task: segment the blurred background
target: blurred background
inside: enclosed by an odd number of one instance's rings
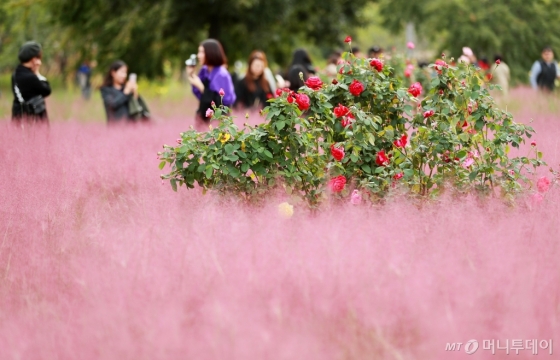
[[[0,119],[8,118],[12,99],[9,76],[16,66],[18,49],[24,41],[33,40],[42,43],[44,51],[42,71],[55,90],[50,100],[68,105],[54,108],[53,119],[68,119],[73,116],[72,104],[81,111],[80,120],[104,120],[103,107],[97,89],[109,63],[120,58],[129,64],[129,72],[138,73],[142,92],[164,117],[169,106],[158,106],[158,98],[165,98],[165,105],[182,104],[191,96],[184,79],[184,61],[197,51],[198,43],[209,37],[220,40],[226,51],[230,72],[241,71],[251,50],[260,49],[266,53],[270,68],[277,74],[289,67],[293,51],[298,48],[306,48],[319,71],[326,66],[328,56],[334,51],[345,51],[343,40],[348,35],[353,36],[352,44],[366,54],[373,47],[378,47],[389,53],[407,53],[419,62],[433,62],[443,52],[456,59],[461,55],[463,46],[469,46],[478,57],[492,60],[495,54],[500,53],[511,69],[512,85],[527,83],[531,64],[538,59],[544,45],[560,50],[560,0],[425,0],[419,1],[397,0],[157,0],[3,0],[0,4]],[[91,98],[97,101],[82,101],[79,86],[79,69],[85,66],[91,70]],[[413,54],[405,45],[410,41],[416,44]]]

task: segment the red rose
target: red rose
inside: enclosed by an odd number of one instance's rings
[[[364,91],[364,87],[362,83],[355,79],[354,79],[352,83],[349,87],[349,91],[352,95],[357,96],[358,96]]]
[[[275,93],[276,93],[276,96],[279,97],[283,94],[283,90],[279,88],[278,88]]]
[[[415,97],[417,97],[421,94],[423,89],[422,88],[421,84],[418,82],[416,82],[409,87],[408,92],[410,94]]]
[[[323,83],[319,77],[315,76],[310,76],[305,83],[306,86],[314,90],[318,90],[322,87]]]
[[[341,161],[344,157],[345,155],[344,148],[336,148],[334,144],[332,145],[331,146],[331,154],[336,160]]]
[[[343,105],[339,104],[338,106],[334,108],[333,112],[334,114],[337,118],[340,117],[345,116],[350,113],[350,109],[346,107]]]
[[[291,103],[289,104],[293,103],[294,99],[294,98],[290,93],[287,98],[288,103]]]
[[[533,141],[529,144],[533,147],[534,147],[538,144],[534,141]]]
[[[408,138],[406,134],[403,134],[401,138],[393,142],[394,146],[398,148],[404,148],[407,144],[407,138]]]
[[[428,118],[434,115],[435,111],[434,113],[434,110],[431,110],[424,112],[423,116],[425,117],[423,118]]]
[[[350,43],[352,40],[353,39],[349,36],[347,36],[344,41],[346,43]]]
[[[333,78],[332,83],[334,85],[338,84],[338,82],[335,78],[334,80]]]
[[[298,106],[301,111],[305,111],[305,110],[309,109],[310,105],[310,101],[309,97],[305,94],[295,94],[295,100]]]
[[[400,179],[405,175],[402,172],[400,173],[398,173],[393,176],[394,180],[398,180]]]
[[[375,58],[370,61],[370,66],[371,66],[377,70],[379,72],[381,72],[383,68],[383,64],[379,59]]]
[[[502,62],[500,61],[502,60],[498,59],[494,62],[498,65]]]
[[[444,95],[444,90],[442,89],[439,90],[439,95],[442,96]]]
[[[384,150],[382,150],[378,152],[376,156],[376,164],[379,166],[384,166],[388,165],[390,160],[389,159],[385,153]]]
[[[329,186],[332,191],[337,192],[341,192],[344,188],[346,183],[346,179],[344,175],[340,175],[331,179],[329,182]]]

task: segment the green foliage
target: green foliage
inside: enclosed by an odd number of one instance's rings
[[[222,107],[216,108],[214,117],[220,120],[219,126],[206,133],[198,133],[192,130],[181,134],[181,145],[174,147],[168,146],[160,153],[162,170],[169,163],[172,170],[161,178],[170,180],[173,187],[184,184],[191,189],[197,184],[204,188],[239,194],[246,198],[257,197],[278,186],[284,186],[289,193],[302,195],[314,207],[326,196],[328,180],[342,175],[347,181],[346,187],[330,189],[345,196],[354,188],[361,189],[373,200],[385,197],[398,184],[416,196],[436,196],[447,188],[460,193],[475,191],[485,194],[500,194],[509,199],[522,190],[525,175],[544,163],[534,149],[531,156],[509,158],[510,147],[519,147],[533,132],[532,128],[514,122],[511,114],[497,109],[479,74],[470,67],[462,65],[459,69],[446,65],[436,69],[440,73],[431,82],[431,90],[420,99],[409,89],[403,88],[393,69],[386,64],[380,72],[371,67],[367,60],[355,58],[352,54],[344,53],[346,63],[339,65],[340,75],[332,84],[323,84],[317,91],[305,86],[296,94],[285,91],[277,98],[269,100],[269,105],[264,111],[268,121],[257,126],[238,129]],[[297,95],[310,98],[309,109],[297,101]],[[343,149],[345,155],[337,160],[331,147]],[[351,92],[357,81],[364,85],[362,93]]]
[[[513,0],[426,0],[421,2],[404,0],[378,0],[386,26],[395,32],[402,31],[406,22],[414,22],[420,34],[441,44],[439,51],[445,50],[457,58],[462,52],[462,46],[470,46],[479,57],[484,55],[491,59],[495,53],[501,53],[512,70],[512,77],[527,83],[529,69],[534,61],[540,58],[541,49],[545,46],[551,46],[560,52],[560,39],[557,35],[560,31],[560,0],[537,0],[531,1]]]
[[[101,67],[117,58],[127,61],[135,71],[150,77],[162,75],[164,59],[169,59],[180,65],[191,53],[196,52],[198,43],[208,37],[216,38],[221,41],[230,60],[245,59],[250,52],[257,48],[265,51],[273,62],[285,64],[294,49],[304,39],[321,46],[339,41],[340,34],[359,23],[358,12],[368,0],[312,0],[306,1],[284,0],[225,0],[219,1],[197,0],[164,0],[156,2],[151,0],[123,1],[89,0],[50,0],[49,6],[55,18],[62,24],[70,28],[75,36],[84,40],[82,51],[87,56],[97,55]]]

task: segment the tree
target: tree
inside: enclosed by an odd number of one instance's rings
[[[421,3],[402,0],[378,0],[387,26],[395,32],[401,31],[405,22],[412,21],[417,25],[420,34],[431,40],[439,40],[441,51],[445,50],[455,57],[460,56],[462,46],[470,46],[479,57],[484,55],[490,58],[497,53],[501,53],[511,68],[513,77],[518,80],[527,81],[527,73],[533,61],[539,58],[541,50],[544,46],[552,46],[560,51],[560,39],[557,35],[560,31],[560,24],[557,20],[560,16],[560,0],[536,0],[530,1],[512,0],[426,0]]]
[[[285,63],[294,48],[303,38],[320,46],[339,42],[350,28],[360,23],[359,11],[368,0],[311,0],[307,1],[285,0],[167,0],[160,1],[146,0],[128,1],[124,0],[51,0],[48,5],[55,19],[70,30],[76,38],[82,39],[81,53],[89,57],[96,51],[101,66],[117,58],[127,61],[134,70],[151,77],[161,75],[163,60],[170,59],[179,62],[195,51],[198,43],[206,37],[216,38],[223,43],[230,60],[243,59],[253,50],[258,48],[268,53],[270,58],[279,63]]]

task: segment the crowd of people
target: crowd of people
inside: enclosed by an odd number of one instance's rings
[[[214,104],[222,104],[231,108],[261,110],[279,87],[297,91],[308,77],[318,73],[305,49],[298,49],[293,54],[292,62],[284,73],[274,74],[269,67],[266,54],[258,50],[253,51],[247,60],[247,68],[245,74],[231,74],[228,69],[227,57],[220,42],[214,39],[208,39],[199,44],[197,55],[186,61],[186,76],[199,103],[195,116],[197,128],[201,129],[211,121],[206,111]],[[44,99],[51,94],[51,88],[48,81],[40,72],[42,53],[41,45],[35,42],[27,42],[21,48],[18,55],[20,63],[12,75],[12,89],[14,97],[11,117],[15,121],[27,120],[39,122],[49,122]],[[122,61],[115,61],[109,67],[100,88],[108,123],[133,122],[150,119],[150,113],[146,103],[139,93],[136,73],[129,74],[127,64]],[[533,64],[530,74],[530,82],[533,88],[549,92],[554,90],[555,81],[560,78],[560,70],[555,60],[552,48],[547,47],[542,50],[541,58]],[[478,60],[470,48],[464,47],[459,61],[471,64],[490,75],[489,80],[501,86],[507,94],[510,78],[509,68],[501,55],[496,55],[492,65],[485,59]],[[77,75],[84,98],[89,98],[91,69],[88,63],[83,63]],[[337,67],[341,58],[341,52],[333,52],[329,57],[322,76],[334,78],[337,74]],[[367,58],[383,58],[383,49],[375,46],[368,50]],[[367,57],[357,48],[353,48],[352,52],[357,57]]]

